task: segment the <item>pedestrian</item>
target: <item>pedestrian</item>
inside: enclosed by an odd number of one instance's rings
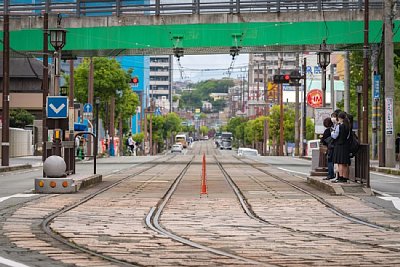
[[[335,130],[331,133],[331,137],[335,140],[333,155],[333,162],[338,164],[338,167],[339,177],[331,182],[335,182],[333,183],[347,182],[349,177],[350,153],[349,142],[350,132],[351,128],[349,120],[345,112],[341,112],[338,116],[338,123],[335,128]]]
[[[329,117],[324,119],[323,124],[326,128],[324,132],[320,142],[327,147],[327,150],[325,154],[326,158],[327,158],[328,176],[322,180],[327,180],[334,179],[335,177],[333,159],[334,140],[331,136],[331,132],[333,131],[333,125],[334,125],[331,118]]]
[[[128,140],[128,144],[129,150],[131,155],[133,155],[135,150],[135,142],[133,141],[132,134],[129,134]]]
[[[395,149],[396,157],[396,161],[400,161],[400,133],[397,133],[397,136],[395,142]]]

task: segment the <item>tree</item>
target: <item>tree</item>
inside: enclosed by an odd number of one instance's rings
[[[202,136],[204,136],[208,134],[209,130],[210,129],[206,126],[201,126],[200,128],[200,132]]]
[[[9,119],[10,127],[19,128],[23,128],[27,125],[32,124],[34,119],[34,116],[26,110],[22,109],[12,109],[10,110]]]
[[[109,104],[112,97],[115,97],[115,112],[114,117],[116,125],[118,123],[118,119],[121,115],[126,128],[126,123],[128,118],[135,114],[136,108],[139,104],[139,98],[132,90],[129,85],[132,69],[126,71],[121,68],[120,64],[116,59],[100,58],[93,58],[94,72],[94,98],[99,97],[101,102],[100,109],[100,116],[104,123],[107,116],[105,107]],[[74,75],[75,96],[80,103],[87,103],[88,88],[89,66],[90,62],[87,57],[75,70]],[[69,78],[67,78],[67,85],[68,83]],[[108,124],[104,126],[107,128]]]

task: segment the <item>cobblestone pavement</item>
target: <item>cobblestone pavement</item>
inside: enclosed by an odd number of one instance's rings
[[[258,265],[293,266],[400,266],[400,232],[392,230],[380,230],[353,222],[338,216],[312,197],[230,156],[224,155],[218,157],[255,212],[264,222],[252,219],[244,213],[213,157],[207,155],[207,174],[208,196],[200,196],[201,157],[199,152],[161,216],[161,225],[175,234],[204,245],[259,262]],[[144,266],[248,266],[248,263],[187,246],[157,233],[146,227],[145,219],[151,208],[155,206],[191,157],[189,152],[188,155],[174,158],[175,163],[162,164],[122,183],[74,209],[56,218],[51,225],[52,229],[75,243],[110,256]],[[92,266],[113,266],[113,264],[94,256],[68,248],[43,235],[38,226],[44,216],[80,199],[86,194],[96,191],[97,187],[75,194],[46,196],[28,203],[11,214],[3,224],[3,230],[11,243],[18,247],[40,253],[61,265]],[[349,214],[382,225],[400,227],[399,214],[389,212],[361,201],[356,196],[330,196],[310,188],[301,180],[281,171],[259,163],[258,167],[316,193]],[[115,174],[105,179],[103,186],[147,166],[138,166],[133,169]]]

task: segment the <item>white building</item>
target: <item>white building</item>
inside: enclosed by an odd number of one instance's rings
[[[170,111],[171,107],[172,97],[172,72],[173,60],[172,56],[165,55],[167,56],[150,56],[150,63],[150,97],[154,99],[155,105],[157,107],[159,107],[162,113],[166,113]]]

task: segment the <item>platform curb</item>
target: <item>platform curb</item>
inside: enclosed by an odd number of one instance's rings
[[[344,195],[348,194],[353,195],[364,195],[373,196],[374,194],[371,189],[357,183],[351,182],[345,184],[339,183],[332,183],[332,182],[328,180],[329,181],[322,180],[322,178],[321,177],[313,176],[308,176],[307,179],[307,183],[316,188],[327,193],[335,195]]]
[[[27,169],[31,169],[32,167],[32,165],[30,164],[23,164],[19,165],[9,166],[0,167],[0,173],[4,172],[8,172],[18,170]]]
[[[90,176],[81,180],[75,180],[75,183],[77,187],[77,191],[79,191],[81,189],[89,187],[97,184],[102,182],[102,175],[100,174],[94,174]]]
[[[372,171],[380,172],[383,173],[396,175],[400,175],[400,169],[395,169],[391,168],[381,167],[371,166],[370,169]]]

